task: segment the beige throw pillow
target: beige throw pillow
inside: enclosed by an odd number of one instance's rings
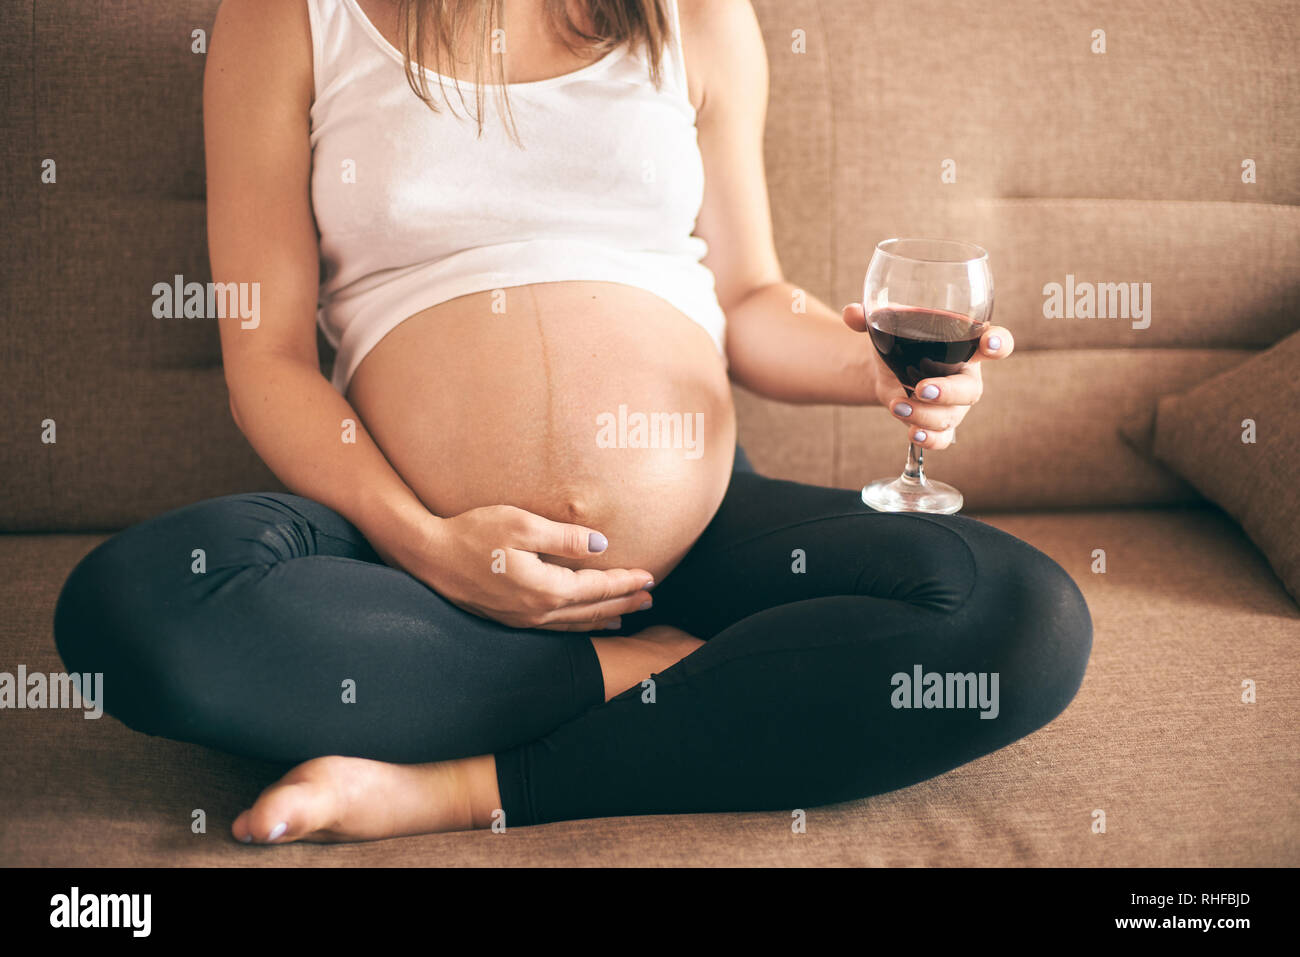
[[[1232,516],[1264,554],[1292,596],[1300,603],[1300,335],[1298,331],[1265,351],[1184,393],[1164,396],[1159,400],[1154,431],[1154,455]]]

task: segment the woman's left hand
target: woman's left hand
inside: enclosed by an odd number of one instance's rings
[[[1014,351],[1014,340],[1008,329],[991,324],[982,335],[975,355],[954,374],[921,379],[917,384],[914,397],[909,398],[897,378],[872,347],[874,380],[866,386],[875,396],[907,429],[911,441],[926,449],[943,449],[955,442],[955,429],[984,392],[980,362],[986,359],[1004,359]],[[856,331],[865,333],[867,328],[864,308],[859,302],[845,307],[843,317],[846,324]]]

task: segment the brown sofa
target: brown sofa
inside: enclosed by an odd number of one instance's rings
[[[891,235],[949,235],[989,248],[997,283],[997,321],[1015,331],[1017,355],[986,370],[987,391],[952,449],[929,456],[929,470],[967,493],[967,511],[1042,548],[1077,579],[1091,607],[1096,635],[1089,671],[1073,706],[1039,733],[937,779],[868,800],[809,810],[807,834],[792,834],[788,813],[747,813],[610,819],[332,847],[246,848],[229,838],[229,823],[274,774],[268,765],[132,732],[110,718],[86,722],[77,711],[0,710],[0,864],[480,864],[1295,865],[1300,863],[1300,610],[1232,519],[1120,435],[1149,428],[1159,396],[1185,390],[1272,345],[1300,325],[1300,172],[1294,6],[1277,0],[1222,1],[1192,8],[1174,1],[754,0],[772,61],[766,163],[785,274],[836,307],[857,299],[873,243]],[[153,285],[177,275],[207,281],[200,85],[205,61],[192,31],[209,31],[218,0],[16,1],[0,5],[0,70],[8,95],[0,112],[0,222],[4,222],[0,529],[0,671],[60,671],[50,625],[58,589],[75,562],[110,531],[201,497],[280,486],[231,423],[213,322],[152,317]],[[743,442],[761,472],[851,488],[901,467],[904,433],[882,410],[781,406],[739,393]],[[1078,281],[1152,283],[1152,321],[1044,318],[1044,284]],[[1258,701],[1241,701],[1242,680],[1257,682]],[[192,833],[193,810],[206,811],[207,833]],[[1257,183],[1242,182],[1242,160],[1255,160]],[[57,442],[42,442],[44,420],[55,420]],[[44,160],[55,161],[56,182],[40,181]]]

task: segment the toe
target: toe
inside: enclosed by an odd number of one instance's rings
[[[237,816],[232,825],[231,831],[234,838],[242,843],[250,843],[254,840],[250,824],[250,811],[246,810]]]
[[[332,800],[328,789],[317,784],[303,782],[279,784],[267,790],[256,802],[253,807],[237,818],[233,828],[236,837],[251,843],[286,843],[302,839],[330,826],[332,821]]]

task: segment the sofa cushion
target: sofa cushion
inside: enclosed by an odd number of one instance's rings
[[[1300,711],[1300,614],[1237,526],[1216,508],[1187,507],[981,516],[1045,551],[1076,578],[1095,622],[1092,660],[1077,698],[1059,718],[1035,734],[945,775],[896,792],[808,811],[807,834],[792,835],[790,811],[613,818],[513,829],[502,835],[469,832],[339,846],[245,847],[229,837],[230,822],[283,768],[131,731],[111,717],[87,721],[74,711],[0,711],[0,861],[12,865],[252,865],[256,866],[409,865],[700,865],[1215,866],[1300,865],[1300,817],[1288,812],[1300,792]],[[0,536],[0,608],[0,671],[61,671],[51,633],[52,608],[65,575],[102,536]],[[1243,704],[1240,685],[1248,678],[1260,687],[1258,704]],[[191,832],[193,809],[206,811],[207,833]],[[1096,809],[1106,812],[1106,834],[1091,831]]]
[[[1166,396],[1159,400],[1154,437],[1154,453],[1205,495],[1235,517],[1264,554],[1293,597],[1300,601],[1300,452],[1300,338],[1300,331],[1255,357],[1224,372],[1185,393]]]

